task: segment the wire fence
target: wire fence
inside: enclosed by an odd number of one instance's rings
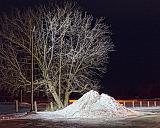
[[[18,100],[15,100],[15,102],[0,102],[0,114],[4,114],[19,113],[30,112],[31,106],[31,104],[30,103],[22,102],[18,102]],[[51,106],[50,103],[44,102],[46,103],[39,103],[35,102],[34,105],[36,111],[41,111],[50,110]]]

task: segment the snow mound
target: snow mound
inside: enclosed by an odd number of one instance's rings
[[[99,95],[99,93],[95,91],[92,90],[83,95],[80,99],[76,101],[72,104],[61,110],[59,110],[53,113],[64,117],[71,118],[104,118],[109,119],[114,118],[118,118],[131,116],[135,116],[139,113],[138,112],[128,109],[123,106],[119,103],[113,98],[107,95],[108,94],[103,94]]]

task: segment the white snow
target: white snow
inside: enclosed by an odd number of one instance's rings
[[[119,103],[113,98],[109,96],[106,94],[101,94],[101,96],[98,92],[91,90],[85,94],[79,99],[70,105],[65,108],[64,109],[53,112],[37,112],[39,113],[35,115],[34,118],[53,119],[58,118],[69,119],[73,118],[72,119],[78,118],[83,119],[87,118],[90,119],[96,119],[98,118],[108,120],[117,119],[131,116],[135,116],[139,115],[139,112],[134,111],[126,108]],[[33,119],[33,116],[32,117]]]
[[[132,110],[128,109],[124,107],[120,104],[113,98],[107,95],[108,94],[103,94],[99,95],[99,93],[95,91],[91,90],[85,94],[78,100],[74,102],[74,103],[63,109],[55,112],[55,114],[60,115],[65,117],[74,118],[76,117],[81,118],[106,118],[111,119],[109,118],[125,117],[133,115],[137,115],[139,113]]]

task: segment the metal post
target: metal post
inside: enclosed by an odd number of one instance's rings
[[[33,112],[34,110],[34,91],[33,88],[34,90],[33,85],[33,67],[34,69],[33,64],[33,33],[35,29],[35,28],[34,26],[32,33],[31,46],[31,110],[29,111]]]

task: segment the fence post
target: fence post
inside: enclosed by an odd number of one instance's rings
[[[23,93],[21,88],[20,95],[21,102],[20,100],[21,104],[22,103],[23,97]]]
[[[126,102],[124,100],[123,102],[123,106],[126,106]]]
[[[135,107],[135,104],[133,99],[132,103],[132,107]]]
[[[38,102],[34,101],[34,109],[37,114],[37,103]]]
[[[53,111],[53,104],[54,103],[50,102],[50,110]]]
[[[15,101],[16,109],[17,114],[18,112],[18,100]]]
[[[140,101],[140,107],[142,107],[142,101]]]
[[[154,106],[157,107],[157,104],[155,100],[154,102]]]
[[[148,100],[147,104],[149,108],[150,106],[150,104]]]

